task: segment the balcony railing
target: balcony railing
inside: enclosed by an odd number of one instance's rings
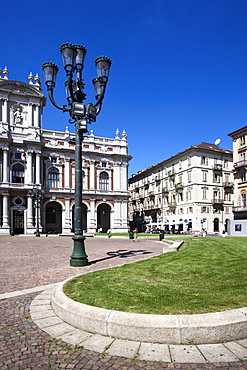
[[[236,169],[240,168],[241,167],[246,167],[247,165],[247,161],[245,160],[244,160],[234,163],[233,167]]]
[[[225,187],[232,188],[234,185],[234,183],[232,182],[223,182],[223,186]]]
[[[174,208],[178,205],[177,204],[176,202],[170,202],[169,204],[168,202],[168,207],[173,208]]]
[[[213,171],[222,171],[222,164],[215,164],[213,167]]]
[[[219,198],[214,198],[213,200],[212,198],[212,203],[215,204],[223,204],[224,202],[224,200]]]
[[[241,212],[247,212],[247,206],[235,206],[237,207],[233,207],[232,210],[234,213]]]

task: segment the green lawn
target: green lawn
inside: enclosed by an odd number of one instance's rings
[[[187,314],[213,312],[247,306],[247,237],[228,237],[224,238],[216,237],[214,238],[195,238],[185,239],[183,247],[177,252],[168,253],[142,261],[128,264],[122,266],[99,271],[76,277],[65,286],[65,293],[74,300],[95,306],[122,311],[155,314]]]

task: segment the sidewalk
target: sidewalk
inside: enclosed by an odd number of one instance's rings
[[[50,303],[50,295],[53,284],[75,275],[139,260],[160,254],[163,249],[163,244],[153,239],[139,239],[138,243],[125,239],[119,239],[89,238],[86,242],[86,251],[89,257],[90,265],[85,267],[73,268],[69,266],[69,257],[72,251],[72,242],[70,238],[49,237],[45,238],[0,236],[0,259],[1,263],[0,276],[0,299],[1,314],[0,325],[0,369],[132,369],[160,369],[169,368],[192,369],[247,369],[247,340],[227,344],[209,345],[207,353],[197,346],[159,345],[148,346],[143,343],[116,340],[98,337],[94,338],[85,332],[79,335],[78,330],[60,322],[51,309]],[[51,322],[47,324],[47,317],[53,318]]]

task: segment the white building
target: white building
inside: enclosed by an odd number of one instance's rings
[[[75,147],[73,140],[75,134],[69,132],[67,126],[64,132],[49,130],[42,130],[42,111],[47,99],[43,95],[38,76],[29,75],[29,83],[8,80],[8,72],[5,67],[4,77],[0,77],[0,227],[0,233],[5,234],[12,232],[20,234],[25,233],[34,233],[37,225],[37,219],[34,205],[33,188],[42,188],[44,192],[38,212],[41,231],[46,232],[67,234],[73,232],[74,186]],[[127,177],[128,163],[131,158],[128,154],[127,136],[124,130],[121,136],[117,129],[115,138],[96,137],[92,131],[84,137],[83,146],[83,229],[89,232],[95,232],[100,229],[105,233],[109,228],[114,232],[124,232],[128,231],[127,218],[127,206],[128,200]]]
[[[229,231],[230,235],[243,236],[247,236],[247,126],[245,126],[229,134],[229,135],[233,140],[233,158],[234,166],[234,204],[233,211],[234,219],[230,223]]]
[[[191,231],[197,233],[205,229],[209,233],[221,233],[227,229],[227,221],[232,218],[233,192],[233,179],[232,170],[233,166],[232,151],[223,149],[213,144],[200,143],[161,162],[133,176],[129,179],[129,189],[130,193],[129,208],[129,216],[131,228],[137,227],[139,231],[150,230],[156,228],[167,231],[180,232],[186,232]]]

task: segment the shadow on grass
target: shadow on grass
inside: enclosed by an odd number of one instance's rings
[[[92,261],[89,262],[89,265],[93,264],[106,260],[118,257],[119,258],[127,258],[135,256],[140,254],[144,255],[148,254],[152,254],[152,252],[148,252],[147,250],[134,250],[130,251],[126,250],[118,250],[116,251],[111,251],[106,253],[107,255],[107,257],[106,257]]]

